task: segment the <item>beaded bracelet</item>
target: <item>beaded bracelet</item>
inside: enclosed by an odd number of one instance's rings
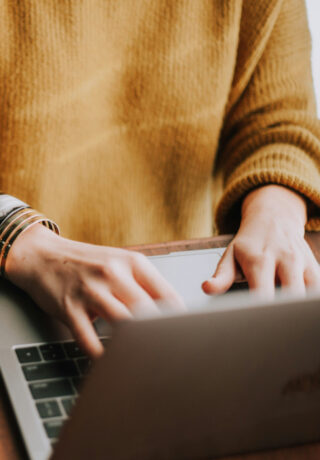
[[[59,228],[54,222],[47,218],[42,214],[30,208],[20,208],[6,217],[0,224],[0,277],[6,277],[5,267],[6,261],[10,250],[17,237],[24,231],[31,226],[37,223],[41,223],[48,228],[58,234],[59,234]]]

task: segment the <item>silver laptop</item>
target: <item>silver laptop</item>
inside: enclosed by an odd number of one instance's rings
[[[140,356],[140,347],[144,348],[153,363],[144,367],[144,372],[134,372],[128,382],[128,407],[117,406],[117,397],[112,405],[105,396],[104,392],[92,391],[99,396],[88,413],[90,418],[97,406],[104,407],[108,417],[100,422],[107,426],[109,416],[120,423],[129,412],[132,425],[125,425],[128,451],[108,454],[108,458],[144,458],[136,452],[146,452],[145,458],[156,458],[152,449],[157,449],[158,458],[192,458],[185,452],[195,452],[196,446],[201,447],[198,457],[247,450],[318,439],[319,393],[314,383],[311,391],[290,391],[298,386],[300,377],[315,381],[314,375],[320,363],[318,324],[319,296],[310,294],[306,299],[279,299],[270,305],[250,296],[211,298],[201,293],[201,282],[212,274],[224,250],[220,248],[152,257],[151,260],[184,298],[191,314],[155,321],[137,321],[119,328],[111,341],[111,329],[105,322],[97,322],[97,330],[108,351],[104,359],[116,364],[111,376],[107,374],[99,375],[93,384],[88,381],[87,388],[97,388],[108,383],[117,385],[118,368],[128,372],[135,360],[124,360],[119,353],[124,347]],[[30,458],[40,460],[48,458],[63,426],[71,413],[91,364],[74,342],[67,329],[45,315],[20,292],[4,282],[0,286],[0,360],[1,370]],[[275,436],[262,436],[264,415],[267,421],[281,425],[283,419],[292,420],[293,431]],[[146,419],[146,405],[160,391],[151,379],[156,376],[161,376],[160,408],[164,409],[164,413],[152,407],[152,419]],[[198,425],[200,414],[203,418],[198,440],[188,436],[185,424]],[[171,437],[155,423],[163,417],[173,419],[168,426],[182,427],[171,432]],[[209,419],[213,412],[222,417],[219,430]],[[115,422],[109,435],[116,440],[122,430]],[[184,389],[180,398],[169,394],[180,386]],[[182,448],[180,456],[162,454],[164,448],[173,453]],[[238,441],[230,442],[230,433],[235,434],[238,426]],[[136,387],[139,382],[139,389],[148,388],[143,393],[147,398],[145,402]],[[168,359],[169,343],[174,344],[172,358]],[[268,328],[255,312],[263,312]],[[156,430],[151,433],[145,431],[144,423]],[[262,409],[267,402],[271,412],[266,414]],[[79,421],[83,420],[83,410],[80,403]],[[89,390],[89,396],[80,400],[92,400],[93,392]],[[215,429],[214,442],[209,442],[210,434]],[[159,343],[164,343],[163,356],[159,350]],[[255,422],[259,428],[249,433]],[[142,341],[134,339],[137,330]],[[71,441],[67,449],[76,448]],[[183,337],[183,346],[176,346]],[[247,442],[240,444],[239,436]],[[191,350],[198,350],[197,358]],[[177,344],[171,343],[174,336]],[[156,340],[158,330],[160,342]],[[71,417],[73,424],[77,417]],[[244,407],[249,409],[241,414]]]
[[[217,300],[212,308],[177,316],[142,320],[120,324],[115,330],[108,351],[92,370],[70,420],[66,423],[52,460],[70,458],[79,460],[94,459],[131,460],[204,460],[232,454],[316,441],[320,439],[320,293],[310,295],[305,299],[289,299],[287,295],[280,295],[276,302],[267,303],[253,295],[239,295]]]

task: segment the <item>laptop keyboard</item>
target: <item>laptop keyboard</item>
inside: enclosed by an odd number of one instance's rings
[[[84,354],[75,341],[67,341],[56,343],[37,344],[26,347],[15,347],[15,352],[32,397],[39,416],[42,420],[45,431],[52,444],[57,440],[60,431],[64,423],[70,415],[73,406],[79,393],[83,379],[89,370],[91,365],[90,359]],[[100,339],[105,348],[110,338],[104,337]]]

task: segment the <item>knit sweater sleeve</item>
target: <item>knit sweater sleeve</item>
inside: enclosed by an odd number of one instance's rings
[[[316,116],[310,59],[310,41],[304,0],[290,0],[261,2],[259,8],[256,1],[246,0],[242,15],[236,68],[218,154],[217,168],[222,174],[224,182],[224,190],[216,210],[216,224],[220,232],[233,232],[237,229],[240,219],[241,200],[250,190],[265,184],[281,184],[294,190],[306,197],[308,205],[308,213],[307,230],[320,230],[320,123]],[[255,22],[255,31],[249,25]],[[269,17],[264,23],[262,17]],[[259,11],[263,8],[269,12]]]

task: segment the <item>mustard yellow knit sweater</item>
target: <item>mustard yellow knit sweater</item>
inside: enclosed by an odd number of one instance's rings
[[[316,119],[310,68],[310,42],[303,0],[2,0],[0,11],[0,189],[25,201],[56,221],[66,237],[101,244],[124,245],[212,235],[215,220],[220,232],[234,231],[239,223],[239,202],[248,191],[261,184],[280,183],[299,191],[310,200],[308,229],[320,229],[320,127]]]

